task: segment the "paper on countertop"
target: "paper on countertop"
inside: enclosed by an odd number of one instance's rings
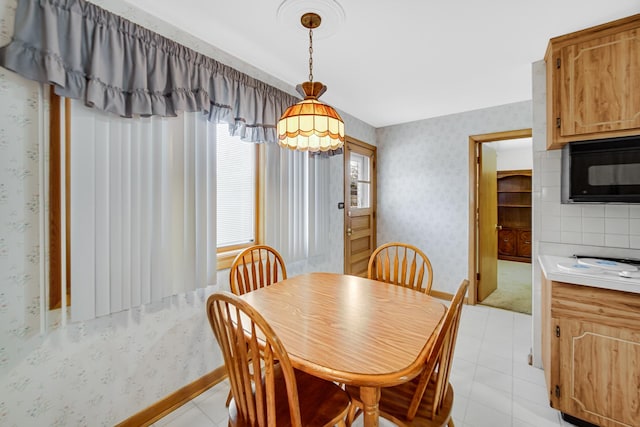
[[[595,258],[581,258],[576,261],[580,264],[592,267],[619,272],[625,271],[630,272],[639,270],[636,266],[629,264],[621,263],[616,261],[599,259]]]

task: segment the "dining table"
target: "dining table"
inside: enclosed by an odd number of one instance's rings
[[[424,293],[397,285],[345,274],[313,272],[294,276],[240,296],[260,312],[284,345],[294,368],[327,380],[359,387],[365,427],[378,426],[380,389],[406,382],[419,374],[444,318],[447,308],[441,301]]]

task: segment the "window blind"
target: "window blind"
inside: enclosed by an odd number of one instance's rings
[[[256,151],[257,147],[255,144],[242,142],[239,137],[229,136],[228,126],[219,124],[217,134],[217,248],[256,242],[255,241],[256,183]]]

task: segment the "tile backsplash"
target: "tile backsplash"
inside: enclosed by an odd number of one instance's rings
[[[540,188],[540,204],[541,208],[540,219],[539,240],[544,242],[617,248],[640,249],[640,204],[560,204],[560,190],[561,150],[551,150],[537,153],[540,161],[541,171],[539,178]]]

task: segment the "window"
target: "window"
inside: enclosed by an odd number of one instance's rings
[[[242,249],[260,242],[259,211],[260,177],[259,170],[261,145],[252,143],[242,142],[239,137],[230,136],[227,124],[218,124],[217,129],[216,145],[217,165],[216,175],[217,179],[217,235],[218,269],[228,268],[237,254]]]
[[[370,203],[371,180],[370,173],[370,158],[359,153],[351,152],[350,155],[350,206],[356,208],[370,208]]]

